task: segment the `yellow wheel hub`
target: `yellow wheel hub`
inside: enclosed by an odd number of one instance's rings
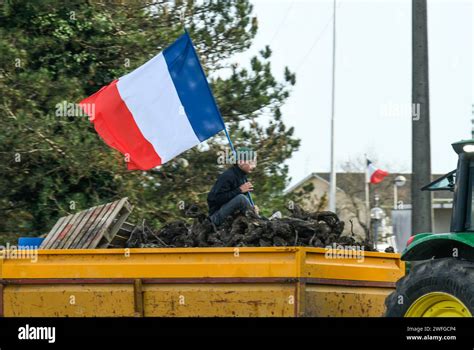
[[[472,317],[472,315],[468,308],[457,298],[450,294],[442,292],[431,292],[419,297],[410,307],[406,312],[405,317]]]

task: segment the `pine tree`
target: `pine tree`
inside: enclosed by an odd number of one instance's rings
[[[182,34],[184,24],[193,40],[234,144],[252,146],[258,153],[258,169],[251,177],[255,187],[254,197],[265,215],[284,206],[283,190],[288,182],[288,168],[285,162],[299,146],[299,141],[293,137],[294,130],[284,125],[280,110],[295,82],[295,75],[285,68],[283,81],[279,81],[273,76],[270,63],[271,51],[267,46],[251,60],[248,68],[235,64],[234,56],[250,47],[258,28],[257,20],[252,14],[252,5],[247,1],[176,1],[172,3],[161,1],[125,1],[120,4],[104,4],[92,1],[44,1],[4,1],[0,21],[0,111],[2,126],[0,134],[0,212],[3,219],[0,223],[0,234],[37,234],[47,232],[59,217],[96,205],[128,196],[135,206],[132,221],[142,217],[155,226],[179,215],[179,204],[195,202],[205,206],[206,195],[217,176],[226,166],[217,163],[218,153],[229,147],[222,133],[159,168],[148,171],[127,171],[121,154],[105,145],[85,116],[58,116],[58,104],[77,102],[147,61]]]

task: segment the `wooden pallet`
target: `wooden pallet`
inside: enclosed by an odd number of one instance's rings
[[[128,202],[128,198],[126,197],[120,200],[102,205],[90,208],[81,212],[63,217],[58,220],[41,245],[39,249],[92,249],[98,247],[107,247],[113,240],[115,236],[131,212],[133,208]]]
[[[106,244],[108,248],[125,248],[127,242],[136,226],[136,225],[128,222],[124,222],[112,240]],[[102,248],[101,244],[98,248]]]

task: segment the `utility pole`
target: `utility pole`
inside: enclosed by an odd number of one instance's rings
[[[471,138],[474,139],[474,104],[471,105],[472,109],[471,114],[472,114],[471,123]]]
[[[420,115],[416,118],[412,117],[412,183],[411,187],[412,207],[412,233],[416,234],[424,232],[432,232],[432,196],[430,191],[420,191],[421,187],[431,182],[430,128],[429,101],[429,82],[428,59],[427,16],[427,5],[426,0],[412,0],[412,7],[412,107],[419,105]]]
[[[330,172],[329,200],[329,210],[336,213],[336,180],[335,157],[335,124],[334,126],[335,118],[335,61],[336,39],[336,0],[333,0],[333,27],[332,68],[332,93],[331,116],[331,130],[330,167],[331,167]]]

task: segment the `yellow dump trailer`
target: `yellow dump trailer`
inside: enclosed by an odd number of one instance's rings
[[[76,317],[89,316],[199,316],[203,317],[216,316],[379,316],[383,315],[385,298],[394,289],[396,281],[403,276],[405,268],[398,254],[366,252],[356,257],[334,254],[329,256],[324,248],[288,247],[270,247],[266,248],[186,248],[39,250],[36,258],[3,257],[0,261],[1,294],[0,313],[4,316],[71,316]]]

